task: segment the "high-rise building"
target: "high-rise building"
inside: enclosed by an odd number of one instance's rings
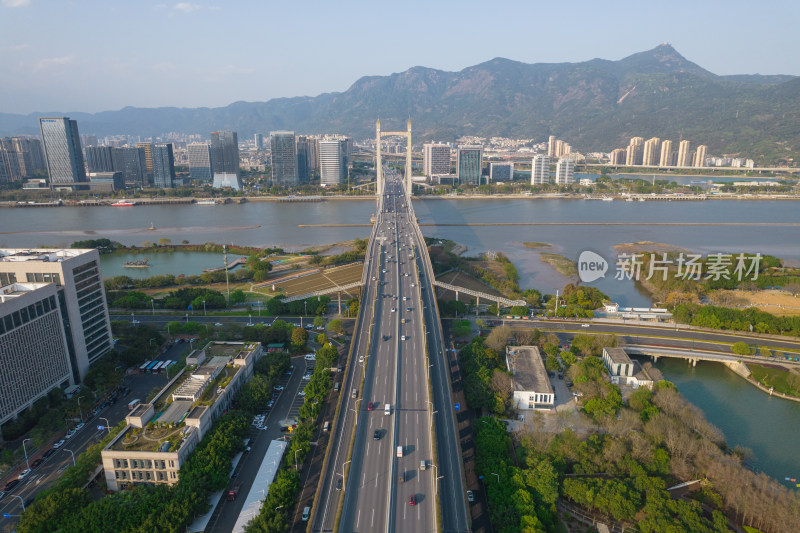
[[[41,141],[35,138],[23,137],[0,138],[0,182],[17,181],[34,176],[36,172],[46,170]]]
[[[143,150],[145,161],[145,180],[148,185],[153,185],[154,174],[153,159],[153,143],[147,142],[138,142],[134,146]]]
[[[279,185],[291,187],[298,185],[298,177],[296,144],[294,132],[286,131],[275,131],[270,133],[270,140],[272,163],[272,180],[274,185]],[[321,156],[320,158],[320,165],[322,165]]]
[[[103,172],[113,172],[114,170],[112,155],[112,148],[108,146],[85,147],[86,161],[88,168],[88,172],[92,173]]]
[[[66,117],[44,117],[39,120],[49,179],[50,187],[69,186],[74,184],[87,182],[77,122]]]
[[[319,141],[320,179],[320,183],[324,186],[337,185],[343,182],[347,177],[347,152],[346,139],[327,139]]]
[[[190,174],[191,180],[201,180],[210,181],[212,178],[212,167],[210,145],[206,143],[188,143],[187,150]]]
[[[152,148],[154,186],[158,188],[172,188],[174,184],[175,175],[173,146],[172,143],[155,143]]]
[[[446,144],[432,143],[427,143],[423,145],[423,174],[430,179],[434,176],[445,175],[449,175],[451,171],[451,153],[450,146]]]
[[[548,150],[547,154],[549,158],[553,158],[557,157],[556,154],[556,138],[554,135],[550,135],[548,141]]]
[[[464,184],[481,185],[482,165],[482,146],[473,146],[463,145],[458,147],[456,166],[459,183]]]
[[[73,380],[76,384],[81,381],[89,369],[90,364],[113,348],[112,338],[103,280],[100,268],[98,251],[94,249],[0,249],[0,285],[19,283],[51,283],[56,286],[57,296],[66,338]]]
[[[254,136],[254,143],[256,150],[263,150],[264,148],[264,138],[263,134],[259,133],[255,133]]]
[[[567,158],[560,158],[557,164],[555,182],[558,185],[568,185],[574,183],[574,160],[571,158],[565,157]]]
[[[673,157],[672,140],[665,140],[662,142],[659,162],[659,166],[665,167],[673,165]]]
[[[642,164],[645,166],[654,166],[658,165],[660,152],[659,152],[661,140],[656,136],[645,141],[643,151],[643,160]]]
[[[123,173],[124,181],[127,187],[133,187],[142,188],[150,184],[146,181],[146,163],[144,150],[142,148],[126,147],[121,148],[113,148],[111,153],[113,166],[114,171],[118,171]]]
[[[610,164],[615,165],[624,165],[626,161],[627,154],[627,150],[623,149],[614,149],[610,154]]]
[[[302,184],[310,182],[310,175],[308,159],[309,144],[314,142],[313,138],[310,140],[304,136],[298,136],[296,140],[297,161],[298,177],[298,181]]]
[[[51,283],[12,283],[0,287],[0,386],[0,425],[14,418],[54,388],[75,384],[70,366],[70,360],[57,287]]]
[[[226,183],[220,186],[230,186],[239,191],[242,187],[240,170],[240,166],[238,139],[237,133],[232,131],[220,131],[211,133],[211,161],[214,178],[215,187],[219,184]],[[235,175],[235,181],[230,177]],[[216,174],[221,174],[218,179]]]
[[[641,137],[632,137],[627,148],[625,164],[628,166],[642,165],[643,157],[643,149],[644,139]]]
[[[701,168],[706,166],[705,164],[707,149],[707,145],[699,145],[696,150],[694,158],[693,165],[696,168]]]
[[[307,147],[308,151],[307,163],[309,170],[309,174],[312,175],[318,172],[319,168],[318,145],[319,140],[315,138],[309,138]]]
[[[676,166],[681,167],[689,167],[691,163],[690,154],[690,141],[686,140],[682,140],[679,145],[678,155],[677,159]]]
[[[14,147],[10,138],[2,138],[0,141],[0,183],[18,181],[22,179],[22,175],[16,150]]]
[[[550,156],[539,154],[534,156],[532,160],[531,185],[540,185],[550,183]]]
[[[491,183],[506,182],[511,182],[514,178],[514,162],[492,162],[490,165],[490,171],[489,180]]]

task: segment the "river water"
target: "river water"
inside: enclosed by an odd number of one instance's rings
[[[499,199],[434,199],[415,201],[414,206],[421,223],[440,224],[514,222],[589,222],[597,225],[577,226],[422,226],[425,236],[451,239],[467,246],[469,255],[490,251],[504,252],[515,264],[521,274],[520,285],[551,293],[569,281],[539,260],[539,251],[523,247],[523,241],[552,243],[553,251],[575,259],[582,250],[593,250],[613,263],[614,244],[647,241],[667,243],[700,253],[758,252],[800,262],[800,240],[797,227],[653,226],[647,223],[670,222],[800,222],[800,203],[792,201],[612,202],[583,200]],[[65,246],[76,240],[105,237],[127,244],[140,244],[165,238],[174,243],[231,243],[256,246],[279,246],[292,251],[369,235],[368,227],[298,228],[299,224],[368,224],[376,205],[372,200],[350,200],[313,203],[248,203],[241,205],[200,206],[194,205],[164,206],[0,209],[0,247]],[[800,440],[800,404],[769,397],[721,366],[700,362],[695,369],[663,357],[657,365],[691,402],[703,409],[709,421],[722,429],[730,446],[743,445],[755,451],[755,466],[782,481],[785,476],[800,478],[800,458],[793,449]],[[168,273],[200,273],[203,268],[220,266],[221,258],[214,253],[135,255],[131,258],[149,257],[151,269],[122,269],[120,263],[128,257],[103,257],[104,276],[123,274],[139,276]],[[612,275],[593,283],[622,305],[647,306],[651,301],[630,282],[616,281]],[[603,222],[637,222],[632,226],[602,226]]]

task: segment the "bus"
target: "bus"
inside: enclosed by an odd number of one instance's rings
[[[140,372],[144,372],[146,369],[149,364],[150,366],[151,361],[148,360],[140,366]]]
[[[159,364],[159,361],[153,361],[146,367],[146,371],[149,373],[151,373],[154,367],[158,364]]]
[[[152,369],[152,372],[159,372],[163,369],[166,364],[166,361],[159,361],[156,366]]]

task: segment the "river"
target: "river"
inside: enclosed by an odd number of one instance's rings
[[[656,366],[664,375],[666,379],[675,383],[682,395],[692,403],[702,409],[708,421],[722,430],[730,448],[739,445],[752,449],[754,457],[747,462],[790,488],[795,488],[796,483],[785,482],[786,477],[800,479],[800,456],[795,451],[795,446],[800,440],[800,403],[771,397],[748,383],[721,364],[699,361],[694,368],[682,359],[660,358]]]

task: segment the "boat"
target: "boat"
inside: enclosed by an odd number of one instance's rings
[[[628,202],[632,202],[634,201],[633,198],[628,197],[625,201]]]
[[[610,202],[614,200],[613,199],[612,197],[604,197],[603,196],[602,201],[606,202]]]
[[[216,201],[212,199],[207,199],[209,200],[198,200],[196,203],[196,205],[216,205]]]
[[[131,207],[136,205],[135,203],[124,200],[120,200],[110,205],[113,207]]]
[[[146,258],[141,260],[127,261],[122,264],[126,268],[148,268],[152,265],[149,265],[149,259]]]

